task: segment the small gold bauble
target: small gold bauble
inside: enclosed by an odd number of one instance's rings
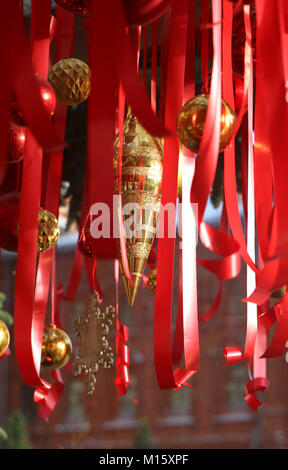
[[[148,274],[148,278],[147,285],[148,286],[150,290],[154,292],[156,289],[157,270],[157,269],[155,267],[153,270],[152,268]]]
[[[65,366],[69,360],[71,356],[72,352],[72,344],[70,339],[66,332],[58,328],[54,325],[48,326],[50,327],[45,326],[44,328],[42,346],[41,366],[46,369],[54,370],[59,369]]]
[[[9,346],[10,340],[10,334],[8,329],[6,325],[3,321],[0,320],[0,357],[5,353]]]
[[[38,239],[37,246],[38,252],[43,252],[48,250],[52,248],[56,243],[60,235],[60,229],[57,218],[51,213],[43,209],[40,209],[38,217]]]
[[[88,98],[90,91],[91,84],[90,81],[90,70],[88,65],[80,59],[72,58],[66,58],[68,59],[63,59],[54,64],[51,68],[48,75],[48,79],[54,90],[58,102],[67,105],[73,105],[80,104]]]
[[[186,102],[178,113],[177,122],[177,134],[182,144],[189,150],[195,153],[199,151],[204,130],[207,111],[208,109],[209,95],[201,94]],[[220,143],[219,144],[219,153],[223,151],[229,142],[231,136],[236,122],[236,115],[230,106],[222,99],[221,116]]]

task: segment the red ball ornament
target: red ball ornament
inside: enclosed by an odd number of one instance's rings
[[[123,0],[123,3],[127,20],[127,25],[133,27],[143,25],[154,21],[164,14],[166,10],[170,7],[174,0]],[[70,12],[82,16],[90,16],[90,4],[91,0],[56,0],[56,3]]]
[[[240,110],[243,98],[244,90],[244,80],[241,75],[235,72],[233,72],[233,81],[234,101],[236,115]],[[209,74],[208,83],[208,93],[210,93],[211,79],[211,74]],[[201,90],[201,93],[205,93],[204,85]]]
[[[16,192],[8,193],[0,197],[0,247],[8,251],[16,252],[18,243],[18,229],[20,206],[20,193]]]
[[[84,226],[79,236],[78,243],[79,249],[83,255],[90,257],[92,256],[93,250],[93,239],[92,237],[89,229],[85,227]]]
[[[174,0],[124,0],[124,4],[127,21],[128,26],[139,26],[147,24],[152,22],[156,20],[165,13],[172,4]]]
[[[244,61],[245,43],[246,37],[244,19],[243,8],[239,8],[235,7],[233,13],[232,40],[232,69],[241,75],[244,75]],[[252,49],[253,61],[256,61],[256,17],[255,0],[249,0],[249,4],[251,5],[250,11],[251,29],[252,43],[251,41]],[[201,20],[200,18],[196,30],[196,42],[200,49],[201,47],[202,33],[204,25],[201,24]],[[212,27],[208,28],[209,33],[208,54],[210,59],[213,60],[213,48]],[[209,13],[208,26],[211,26],[212,20],[212,11],[210,7]]]
[[[90,0],[56,0],[56,3],[63,8],[74,14],[76,14],[82,16],[89,16],[90,13],[89,8],[90,4]]]
[[[52,116],[55,110],[56,106],[56,97],[53,88],[48,81],[43,78],[37,74],[35,74],[35,78],[36,78],[40,86],[40,94],[42,102],[47,112]],[[18,105],[16,97],[13,93],[11,99],[11,118],[14,123],[21,126],[25,126],[25,122],[23,114],[21,110]]]
[[[8,148],[8,163],[16,163],[22,160],[24,156],[24,152],[26,135],[26,128],[18,125],[11,122],[9,127]]]
[[[243,8],[237,9],[237,7],[233,17],[232,40],[232,51],[233,69],[242,75],[244,72],[244,63],[245,41],[246,37],[245,30]],[[252,42],[252,53],[253,61],[256,61],[256,17],[255,0],[250,1],[251,6],[250,11],[251,30]]]
[[[40,92],[42,101],[45,108],[49,115],[52,116],[54,113],[56,106],[56,97],[53,88],[49,82],[41,77],[37,75],[36,76],[36,77],[40,84]]]
[[[244,81],[242,77],[242,76],[235,72],[234,74],[233,72],[233,80],[234,98],[235,110],[237,114],[240,110],[243,99],[244,91]]]

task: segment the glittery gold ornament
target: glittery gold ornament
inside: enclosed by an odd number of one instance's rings
[[[57,325],[52,325],[48,327],[46,325],[44,328],[42,346],[41,366],[46,369],[54,370],[55,369],[59,369],[65,366],[69,360],[71,356],[72,352],[72,346],[71,341],[67,333],[60,329],[55,326]]]
[[[89,310],[88,314],[80,315],[75,322],[75,333],[79,340],[78,354],[75,357],[73,365],[73,375],[78,376],[84,372],[87,377],[87,392],[90,396],[95,391],[96,375],[100,365],[105,368],[110,368],[113,364],[113,353],[108,341],[107,336],[112,325],[115,317],[115,308],[111,305],[105,308],[105,312],[101,312],[99,305],[99,297],[97,291],[93,289],[91,296]]]
[[[186,148],[195,153],[199,151],[204,130],[205,123],[209,99],[209,95],[201,94],[186,102],[178,113],[177,122],[177,134],[181,142]],[[221,114],[220,143],[219,144],[219,153],[223,151],[229,142],[231,136],[236,122],[236,118],[235,114],[229,105],[222,99]]]
[[[66,58],[68,59],[63,59],[54,64],[51,68],[48,75],[48,79],[55,92],[57,101],[65,105],[73,105],[80,104],[88,98],[90,91],[91,84],[90,81],[90,70],[88,65],[80,59],[74,58]]]
[[[6,325],[1,319],[0,322],[0,357],[5,353],[9,346],[10,340],[10,335],[9,330]]]
[[[131,208],[135,207],[133,224],[130,224],[131,216],[130,210],[123,217],[124,233],[128,264],[132,282],[130,283],[126,276],[123,268],[121,254],[119,245],[119,265],[130,306],[133,306],[136,294],[141,281],[142,277],[156,232],[156,226],[160,209],[163,163],[163,143],[161,139],[151,136],[140,124],[129,108],[124,124],[121,176],[121,188],[119,188],[119,170],[118,166],[119,150],[119,136],[115,138],[114,147],[115,152],[114,163],[115,176],[114,183],[115,194],[122,194],[122,203],[123,211],[129,204]]]
[[[59,237],[60,233],[60,229],[57,218],[51,213],[45,210],[41,209],[38,215],[38,239],[37,246],[38,252],[43,252],[48,250],[52,248],[56,243]]]
[[[154,292],[156,289],[157,270],[157,269],[155,267],[153,270],[152,268],[148,274],[148,278],[147,285],[148,286],[150,290]]]

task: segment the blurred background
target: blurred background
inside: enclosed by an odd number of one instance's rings
[[[265,398],[267,404],[255,412],[248,407],[243,396],[244,387],[249,379],[247,366],[244,362],[228,367],[224,367],[223,347],[237,345],[242,347],[245,341],[246,319],[245,305],[240,301],[245,295],[245,266],[237,280],[226,281],[221,305],[215,316],[207,323],[200,323],[200,344],[201,362],[200,369],[190,380],[192,387],[184,387],[180,390],[159,390],[154,369],[153,344],[153,326],[154,294],[146,287],[139,290],[133,309],[130,309],[121,280],[119,311],[121,322],[129,327],[130,371],[130,385],[125,396],[119,396],[113,382],[116,375],[115,367],[98,370],[95,393],[91,396],[87,396],[84,378],[74,377],[64,368],[63,373],[65,389],[48,423],[39,418],[37,414],[38,407],[33,400],[33,390],[24,383],[18,370],[13,341],[13,327],[10,328],[11,338],[11,355],[0,361],[0,427],[0,447],[5,448],[67,449],[109,449],[150,448],[167,449],[238,448],[249,449],[288,448],[288,399],[286,389],[288,385],[288,365],[284,358],[268,359],[268,377],[271,385],[265,397],[259,396],[262,402]],[[66,138],[70,145],[64,152],[63,181],[60,215],[62,232],[57,249],[58,282],[66,287],[71,272],[75,247],[78,237],[78,226],[85,166],[86,126],[86,103],[69,108]],[[60,302],[62,324],[72,340],[73,346],[77,347],[73,326],[75,319],[88,309],[90,293],[84,270],[75,302]],[[2,251],[1,256],[1,291],[7,296],[2,308],[11,313],[14,309],[14,292],[16,268],[16,255]],[[211,305],[218,291],[217,280],[199,265],[198,270],[198,300],[200,313],[204,313]],[[98,275],[105,298],[105,304],[115,304],[114,266],[112,259],[98,263]],[[75,46],[74,56],[87,61],[85,35],[81,21],[76,17]],[[206,219],[209,223],[217,224],[222,202],[208,205]],[[197,81],[196,88],[201,89],[200,59],[198,50],[196,61]],[[177,304],[177,256],[175,266],[175,294],[173,300],[175,315]],[[29,28],[29,0],[24,5]],[[112,327],[109,338],[112,345],[115,341],[115,331]],[[198,256],[208,256],[199,243]],[[274,332],[270,328],[269,339]]]
[[[64,392],[51,416],[49,424],[37,416],[38,405],[33,402],[33,389],[25,385],[18,370],[13,343],[13,328],[11,328],[11,355],[0,361],[0,425],[8,433],[9,439],[1,441],[2,445],[14,448],[29,447],[44,449],[80,449],[179,448],[288,448],[287,377],[287,364],[284,357],[268,360],[268,377],[271,383],[266,398],[266,405],[257,411],[251,411],[244,400],[243,391],[248,379],[248,371],[245,363],[224,367],[223,347],[231,345],[243,345],[245,338],[245,306],[243,302],[245,275],[226,283],[221,305],[214,318],[205,324],[200,323],[200,344],[201,362],[200,369],[190,381],[193,387],[184,387],[180,390],[159,390],[154,369],[153,346],[153,322],[154,294],[146,287],[138,292],[134,308],[130,309],[121,281],[120,286],[120,320],[129,327],[130,371],[131,384],[125,396],[119,396],[113,383],[116,373],[115,367],[98,370],[95,393],[91,396],[86,395],[85,378],[74,377],[62,368],[65,387]],[[71,338],[76,352],[77,347],[73,327],[74,320],[88,308],[90,293],[84,271],[75,302],[60,302],[62,325]],[[58,271],[59,283],[66,285],[71,268],[77,234],[70,233],[62,236],[58,249]],[[13,312],[15,269],[15,257],[5,252],[2,256],[1,279],[2,290],[7,296],[4,306],[6,310]],[[210,306],[217,291],[217,283],[204,269],[198,268],[199,311],[203,312]],[[115,289],[113,269],[113,261],[101,261],[98,271],[102,289],[105,293],[105,304],[115,304]],[[112,327],[109,342],[114,343],[115,331]],[[177,297],[175,293],[174,300],[174,311],[176,311]]]

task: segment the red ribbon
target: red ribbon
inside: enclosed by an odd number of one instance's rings
[[[1,104],[0,123],[1,132],[0,135],[0,184],[2,184],[6,172],[7,162],[8,136],[9,110],[10,101],[11,81],[10,60],[11,62],[10,53],[10,44],[12,39],[13,27],[13,9],[10,1],[3,5],[3,8],[1,17],[0,40],[0,49],[2,66],[6,73],[2,73],[0,77],[0,86],[3,91],[3,99]]]
[[[261,2],[256,0],[257,20],[257,60],[256,79],[258,76],[256,92],[255,133],[255,178],[257,190],[256,201],[257,226],[259,234],[259,243],[264,264],[264,268],[257,280],[257,287],[248,300],[260,304],[266,301],[273,290],[282,286],[287,282],[287,268],[288,258],[287,253],[288,243],[287,206],[285,202],[286,187],[285,176],[287,163],[285,157],[286,147],[288,115],[286,97],[286,87],[288,76],[286,53],[287,40],[282,12],[282,2],[278,1],[273,5],[269,2]],[[268,42],[266,35],[272,21],[275,26]],[[265,92],[267,88],[273,92],[268,103],[265,97]],[[271,167],[272,169],[273,199],[271,189]],[[276,51],[270,44],[280,44]]]
[[[49,293],[48,289],[50,276],[51,278],[51,303],[52,307],[51,322],[62,328],[58,306],[57,290],[56,267],[56,253],[55,248],[50,252],[41,254],[39,262],[35,296],[35,305],[38,292],[42,306],[42,312],[46,311]],[[62,161],[63,155],[61,150],[51,154],[47,168],[47,184],[45,194],[43,194],[46,209],[58,216],[60,191],[62,178]],[[55,61],[71,56],[74,42],[74,16],[59,7],[57,10],[57,25]],[[51,374],[55,381],[47,393],[47,389],[44,394],[45,402],[41,400],[42,405],[39,411],[39,415],[48,420],[50,415],[62,395],[64,388],[61,371],[56,371]],[[58,104],[55,111],[54,122],[58,129],[61,135],[65,136],[67,107]],[[35,390],[34,399],[36,403],[39,392],[41,396],[41,388]],[[69,368],[68,364],[65,368]]]
[[[116,377],[114,381],[117,390],[119,395],[125,395],[130,384],[129,371],[130,360],[129,359],[129,349],[126,343],[128,342],[129,338],[129,332],[128,327],[120,323],[119,318],[119,299],[118,295],[119,275],[119,264],[118,260],[114,260],[114,272],[116,291],[116,331],[117,329],[116,338]]]
[[[255,278],[253,281],[255,266],[254,262],[255,258],[255,238],[254,201],[254,164],[252,135],[253,131],[253,60],[251,51],[251,47],[247,47],[245,55],[245,70],[249,67],[249,91],[248,114],[248,147],[249,151],[248,162],[248,174],[247,189],[248,193],[247,200],[247,247],[243,256],[249,261],[247,268],[247,297],[255,287]],[[251,364],[253,356],[257,333],[257,310],[255,305],[247,303],[247,324],[246,341],[243,356],[237,358],[238,360],[245,359]],[[231,226],[235,227],[233,222],[236,218],[236,212],[231,211],[231,200],[228,202],[232,187],[229,180],[225,178],[226,192],[226,196],[225,201],[228,206],[227,213],[229,220],[233,219]],[[246,45],[251,43],[250,12],[250,8],[248,5],[244,7],[244,17],[246,29]],[[230,351],[227,347],[224,355],[228,363],[235,362],[235,352],[233,347]],[[226,170],[230,160],[235,160],[234,149],[230,148],[225,153],[225,160]],[[231,99],[232,91],[232,74],[231,63],[227,62],[227,53],[226,59],[227,67],[224,71],[224,79],[231,69],[230,78],[230,96],[227,97]],[[226,5],[227,11],[230,7],[230,27],[232,27],[232,6]],[[233,198],[237,197],[237,193],[233,192]],[[244,239],[242,227],[240,232]],[[241,225],[240,217],[238,211],[239,220]],[[231,49],[229,55],[231,58]]]
[[[235,156],[234,149],[231,147],[225,151],[224,166],[224,188],[225,202],[227,209],[227,214],[232,233],[235,239],[239,244],[240,253],[245,262],[258,274],[259,270],[255,265],[254,261],[250,257],[247,251],[246,240],[243,232],[241,220],[239,212],[237,192],[235,173]],[[251,55],[251,46],[250,42],[251,34],[251,29],[249,15],[249,11],[246,9],[244,13],[246,32],[245,59],[245,73],[244,92],[240,115],[243,115],[244,111],[246,108],[248,88],[252,72]],[[232,79],[231,60],[230,58],[230,63],[227,63],[227,70],[230,71],[230,92],[228,98],[228,102],[232,105],[231,100],[232,95],[231,84]],[[226,60],[231,57],[231,53],[225,57]],[[239,117],[236,126],[240,122]],[[227,74],[226,72],[224,75],[224,79]],[[225,95],[223,99],[227,99]]]
[[[229,279],[238,275],[240,270],[240,265],[239,246],[231,236],[207,224],[203,221],[203,217],[206,205],[214,179],[218,158],[220,127],[221,99],[221,13],[217,15],[217,20],[213,20],[213,34],[214,54],[209,103],[205,123],[205,127],[197,160],[195,174],[191,190],[191,202],[198,204],[198,227],[201,240],[205,247],[222,257],[220,259],[206,260],[197,260],[201,265],[215,274],[221,280]]]
[[[271,310],[259,317],[263,324],[267,325],[267,317],[270,316],[270,323],[269,327],[277,321],[277,325],[276,330],[269,346],[263,354],[262,357],[266,358],[273,357],[280,357],[286,350],[286,342],[288,338],[288,295],[286,292],[283,297],[279,303],[274,306]],[[272,320],[272,314],[275,321]]]
[[[266,377],[266,358],[261,357],[263,352],[266,348],[267,334],[267,330],[263,324],[259,320],[261,314],[263,310],[266,311],[268,306],[268,302],[267,304],[260,307],[258,307],[258,326],[254,352],[253,373],[254,379],[252,379],[248,382],[244,391],[244,396],[247,403],[250,408],[256,410],[265,403],[260,401],[256,395],[256,391],[266,392],[269,386],[269,382]]]
[[[160,81],[160,88],[159,111],[158,116],[164,121],[165,116],[166,96],[167,83],[168,69],[168,63],[169,47],[170,37],[171,15],[171,9],[169,9],[164,16],[162,28],[161,46],[161,58]]]
[[[52,411],[54,410],[55,406],[63,392],[64,388],[64,385],[59,371],[52,371],[52,377],[56,380],[52,386],[46,382],[42,380],[41,387],[36,388],[34,395],[34,401],[40,405],[39,411],[38,413],[40,417],[46,421],[48,421],[50,417]]]
[[[4,359],[4,358],[9,356],[11,353],[10,348],[9,350],[9,346],[4,353],[0,356],[0,361]]]
[[[207,93],[208,91],[208,55],[209,33],[209,29],[206,27],[209,22],[209,0],[201,0],[201,19],[200,23],[201,35],[201,68],[203,84],[204,92]]]
[[[19,9],[17,0],[12,0],[11,2],[11,9],[10,14],[13,19],[13,33],[11,42],[10,57],[11,57],[10,66],[12,82],[12,87],[15,92],[18,102],[25,119],[27,125],[40,145],[50,151],[64,147],[64,140],[59,135],[55,127],[52,123],[50,116],[42,103],[40,91],[40,86],[35,77],[35,69],[32,65],[30,49],[27,43],[26,28],[24,18],[21,14]],[[39,44],[45,42],[39,30],[42,24],[39,19],[39,23],[35,30],[36,36],[39,32]],[[47,22],[49,17],[49,30],[46,34],[50,37],[50,11],[43,7],[42,14],[47,13]],[[34,44],[35,54],[36,59],[38,45]],[[41,72],[41,66],[38,73],[43,76]],[[39,60],[43,59],[40,53]]]
[[[42,151],[31,132],[27,129],[23,170],[20,209],[19,232],[17,267],[15,294],[15,346],[18,365],[23,378],[28,385],[42,388],[44,383],[41,379],[39,374],[41,354],[42,336],[45,314],[34,310],[34,290],[36,267],[38,224],[38,215],[40,203]],[[47,77],[50,40],[50,13],[51,3],[46,0],[41,11],[37,10],[37,2],[32,2],[31,21],[31,39],[32,55],[35,71]],[[42,57],[38,53],[39,40],[43,44]],[[37,26],[35,17],[37,12]],[[37,64],[36,57],[40,63]]]
[[[246,401],[248,405],[251,409],[256,410],[260,408],[264,403],[261,402],[258,398],[256,394],[256,392],[264,392],[267,390],[269,383],[267,379],[261,377],[258,377],[251,379],[247,384],[244,391],[244,396]]]
[[[175,388],[179,385],[183,384],[194,374],[194,370],[179,369],[173,370],[171,343],[171,313],[173,274],[173,266],[175,239],[167,236],[158,239],[157,283],[155,297],[154,330],[154,352],[156,373],[160,388]],[[165,125],[170,128],[175,128],[177,114],[182,105],[184,84],[186,37],[188,14],[188,0],[181,0],[174,3],[172,9],[167,69],[166,99],[169,95],[169,108],[166,101],[165,114]],[[165,138],[164,144],[162,188],[162,195],[161,202],[164,207],[167,202],[176,204],[179,145],[175,132],[171,137]],[[188,341],[185,345],[185,358],[193,357],[192,343]],[[164,233],[166,233],[166,217],[164,221]],[[187,322],[183,320],[183,325],[187,327]]]
[[[15,343],[18,365],[23,378],[28,385],[35,387],[34,400],[40,404],[39,415],[47,421],[63,390],[63,384],[60,371],[51,375],[57,381],[52,385],[41,379],[40,370],[41,350],[45,315],[48,299],[52,259],[51,252],[40,253],[34,294],[34,280],[36,264],[38,224],[38,215],[41,191],[41,169],[42,153],[41,149],[30,133],[27,132],[22,182],[20,214],[15,305]],[[50,39],[50,20],[51,2],[47,1],[39,7],[39,2],[32,2],[31,30],[32,48],[32,54],[35,71],[45,77],[48,71]],[[61,181],[61,154],[58,152],[49,159],[46,193],[44,197],[45,205],[57,215],[59,202],[59,196]],[[69,34],[73,17],[68,13],[59,11],[59,23],[63,28],[61,35]],[[60,106],[60,114],[57,107],[55,114],[55,119],[63,136],[65,131],[65,114]],[[60,49],[64,52],[62,43]],[[66,42],[66,47],[71,42]]]
[[[198,259],[198,263],[208,270],[215,274],[221,282],[218,293],[212,305],[204,314],[200,315],[199,320],[203,322],[207,321],[214,316],[219,306],[221,300],[223,288],[223,281],[237,276],[240,270],[240,265],[239,246],[235,241],[228,233],[228,224],[223,221],[226,220],[226,208],[224,204],[223,209],[222,219],[218,229],[210,226],[203,221],[204,212],[214,179],[218,157],[219,134],[217,128],[213,125],[218,118],[219,108],[221,97],[221,42],[219,38],[219,30],[216,37],[217,26],[219,28],[220,20],[220,16],[217,21],[213,20],[214,56],[209,105],[205,123],[205,130],[196,164],[196,172],[193,183],[191,193],[191,201],[198,204],[198,223],[200,238],[205,247],[222,257],[220,259],[208,260]],[[208,88],[207,46],[204,41],[207,41],[206,30],[203,28],[201,47],[202,73],[205,87],[206,80]],[[202,19],[202,23],[207,16],[207,3],[203,2]]]

